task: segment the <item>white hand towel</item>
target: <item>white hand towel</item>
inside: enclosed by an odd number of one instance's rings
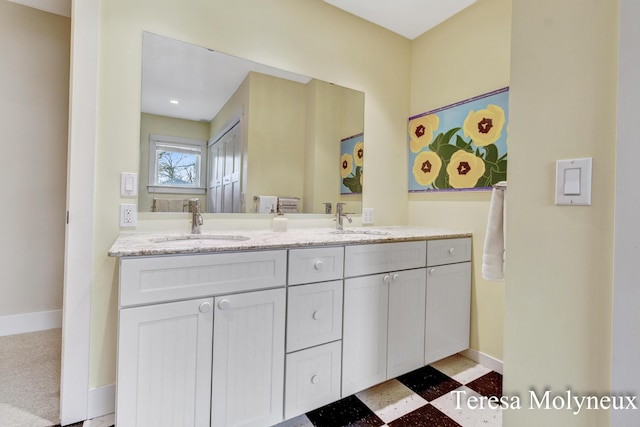
[[[506,214],[506,182],[500,182],[494,187],[491,198],[487,228],[484,244],[484,248],[482,268],[482,277],[487,280],[496,281],[504,281],[506,254],[505,234]]]
[[[275,213],[277,209],[277,204],[278,200],[277,196],[269,196],[261,195],[256,197],[256,213]]]

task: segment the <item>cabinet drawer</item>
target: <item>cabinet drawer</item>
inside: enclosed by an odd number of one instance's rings
[[[341,344],[340,340],[327,344],[286,355],[286,374],[285,419],[289,419],[334,401],[340,399]]]
[[[434,240],[428,241],[427,252],[427,265],[432,266],[470,261],[471,259],[471,238],[460,238],[458,239],[454,239]]]
[[[120,305],[125,306],[205,296],[209,296],[282,286],[286,284],[286,250],[265,251],[178,256],[120,258]]]
[[[327,282],[292,287],[288,287],[287,330],[287,352],[290,352],[340,339],[342,334],[342,312],[343,290],[342,280]]]
[[[328,247],[330,248],[299,249],[289,250],[289,266],[288,270],[289,274],[288,283],[291,285],[324,281],[334,280],[342,278],[343,273],[344,255],[344,251],[343,247]]]
[[[406,269],[426,267],[426,254],[427,250],[426,241],[416,241],[414,242],[405,242],[387,243],[363,245],[355,245],[345,247],[345,277],[351,277]]]

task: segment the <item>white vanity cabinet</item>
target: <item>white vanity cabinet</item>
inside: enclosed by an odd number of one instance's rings
[[[471,271],[471,238],[462,239],[436,240],[428,242],[427,295],[425,339],[425,365],[469,348],[470,320]]]
[[[286,286],[286,250],[198,255],[120,258],[120,302],[118,336],[116,420],[117,427],[136,426],[265,426],[281,422],[283,413]]]
[[[422,366],[424,360],[426,247],[426,241],[346,246],[345,251],[345,276],[362,276],[345,278],[342,395],[346,396]]]
[[[120,255],[116,417],[117,426],[265,427],[281,422],[468,348],[469,343],[471,238],[429,240],[422,234],[403,241],[323,245],[214,252],[206,254]]]

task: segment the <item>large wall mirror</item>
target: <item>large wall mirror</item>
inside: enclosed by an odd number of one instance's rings
[[[358,91],[266,66],[180,41],[146,32],[143,36],[139,193],[138,209],[142,212],[187,212],[187,199],[199,198],[202,211],[216,213],[328,213],[328,203],[344,202],[348,212],[361,212],[364,103],[364,94]]]

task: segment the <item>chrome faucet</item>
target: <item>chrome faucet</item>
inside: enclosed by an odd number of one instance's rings
[[[201,234],[200,226],[203,225],[203,220],[202,216],[200,212],[199,203],[199,199],[189,199],[189,209],[192,213],[192,225],[191,234]]]
[[[352,220],[348,215],[343,213],[343,211],[344,203],[336,203],[336,230],[340,231],[343,230],[343,217],[347,219],[350,224]]]

